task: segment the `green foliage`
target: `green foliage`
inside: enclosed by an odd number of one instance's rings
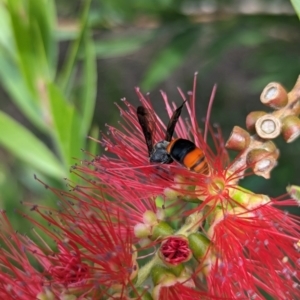
[[[291,0],[291,2],[295,10],[295,11],[297,14],[300,20],[300,1],[298,0]]]
[[[0,112],[0,142],[6,149],[12,153],[18,158],[23,161],[31,167],[43,173],[48,174],[52,176],[58,177],[62,177],[64,174],[64,169],[59,163],[57,159],[51,151],[38,139],[28,130],[26,129],[6,114]]]
[[[56,15],[54,2],[46,0],[15,1],[9,0],[6,7],[2,6],[0,13],[6,21],[1,46],[1,79],[4,87],[20,110],[36,128],[50,139],[53,147],[53,154],[49,151],[46,145],[37,137],[2,113],[1,118],[2,130],[6,131],[0,141],[7,149],[21,160],[42,173],[59,178],[68,174],[68,170],[74,157],[80,157],[80,149],[85,147],[87,134],[91,125],[96,96],[96,72],[95,63],[96,59],[92,40],[86,26],[89,8],[89,1],[86,2],[78,37],[70,47],[70,53],[61,73],[58,72],[57,54],[58,42],[55,37]],[[83,83],[79,93],[80,99],[72,94],[74,87],[74,74],[78,60],[78,48],[83,50]],[[57,151],[59,155],[53,155]]]
[[[87,138],[91,125],[94,112],[96,96],[97,71],[96,56],[91,30],[86,26],[90,9],[90,1],[85,1],[81,21],[76,32],[71,37],[75,40],[70,43],[68,56],[63,63],[59,63],[60,58],[58,52],[61,37],[57,30],[57,14],[54,0],[7,0],[5,4],[1,1],[0,8],[0,22],[2,28],[0,32],[0,81],[12,104],[7,102],[5,106],[12,105],[13,109],[10,113],[0,110],[0,147],[6,149],[4,153],[0,152],[4,163],[1,165],[2,207],[6,207],[10,215],[18,201],[46,201],[54,197],[33,179],[33,175],[37,174],[39,178],[53,186],[62,186],[62,178],[67,177],[78,183],[78,178],[69,172],[69,168],[74,163],[74,159],[82,156],[81,149],[88,148]],[[23,220],[16,216],[15,222],[22,222],[16,227],[28,228]],[[99,129],[94,129],[93,133],[97,137]],[[22,125],[25,116],[27,126]],[[19,118],[19,111],[24,117]],[[94,152],[98,151],[94,145]]]

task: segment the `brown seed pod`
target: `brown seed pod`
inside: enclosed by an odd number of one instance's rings
[[[241,151],[245,149],[249,145],[250,141],[250,137],[249,133],[242,128],[238,126],[235,126],[232,131],[230,136],[227,141],[225,146],[228,150],[229,149],[237,151]]]
[[[252,168],[254,173],[267,179],[269,179],[271,170],[277,165],[277,159],[279,155],[279,151],[273,152],[269,152],[263,149],[252,149],[247,155],[247,160],[246,160],[248,167]]]
[[[282,133],[283,137],[287,143],[293,142],[300,134],[300,121],[298,117],[294,116],[286,116],[282,121]]]
[[[269,152],[270,153],[272,153],[276,159],[279,157],[279,151],[276,146],[272,141],[268,140],[269,141],[265,141],[261,146],[261,149],[263,149]]]
[[[259,118],[255,124],[256,133],[262,138],[265,139],[273,139],[277,137],[281,132],[281,123],[280,119],[279,119],[274,116],[270,114],[267,114]]]
[[[264,89],[261,94],[260,99],[263,104],[269,107],[276,109],[282,108],[283,107],[287,105],[288,99],[287,93],[283,86],[281,84],[274,82],[270,82]]]
[[[258,119],[263,116],[267,114],[266,112],[262,111],[254,111],[249,113],[246,118],[246,126],[249,131],[255,132],[255,124]]]

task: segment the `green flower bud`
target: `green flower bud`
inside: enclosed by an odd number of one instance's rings
[[[41,300],[53,300],[55,299],[55,295],[49,290],[47,289],[37,295],[36,299]]]
[[[190,249],[192,250],[193,255],[197,260],[201,260],[207,253],[207,251],[210,245],[210,240],[200,232],[196,232],[189,235],[188,237]]]
[[[174,232],[173,228],[166,222],[164,221],[160,221],[157,225],[153,227],[152,232],[151,240],[155,240],[159,239],[172,235]]]
[[[152,268],[151,273],[152,280],[155,286],[159,284],[161,282],[166,278],[170,278],[174,280],[176,280],[176,278],[174,274],[170,271],[168,267],[161,265],[156,265]]]

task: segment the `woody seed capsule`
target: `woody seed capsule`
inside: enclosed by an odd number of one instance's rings
[[[279,119],[270,114],[267,114],[259,118],[255,124],[256,131],[259,136],[264,139],[273,139],[280,135],[281,129],[281,123]]]
[[[287,143],[293,142],[300,134],[300,121],[298,117],[294,116],[288,116],[282,120],[282,133],[283,137]]]
[[[277,164],[277,160],[279,153],[275,151],[273,152],[269,152],[263,149],[252,149],[247,155],[247,165],[252,168],[254,173],[267,179],[270,178],[270,172]]]
[[[254,111],[249,113],[246,118],[246,126],[248,130],[254,132],[255,130],[255,125],[258,119],[263,116],[267,114],[266,112],[262,111]]]
[[[237,151],[241,151],[245,149],[249,145],[250,141],[250,137],[249,133],[240,127],[239,126],[235,126],[232,131],[230,136],[226,143],[225,147],[228,149],[234,150]]]
[[[286,91],[281,84],[274,82],[270,82],[264,89],[260,97],[261,102],[267,106],[272,107],[270,108],[278,109],[283,107],[287,105],[288,100],[287,93]]]

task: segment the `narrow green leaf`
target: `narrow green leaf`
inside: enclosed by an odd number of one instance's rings
[[[7,0],[7,6],[10,18],[11,30],[15,46],[13,53],[5,52],[10,61],[10,64],[3,62],[10,70],[5,70],[16,75],[15,77],[2,72],[5,78],[6,86],[12,96],[13,99],[24,113],[34,124],[39,126],[39,129],[46,130],[46,126],[43,125],[44,121],[43,116],[41,112],[45,110],[43,106],[48,101],[45,98],[45,83],[52,79],[55,73],[55,66],[53,63],[53,46],[52,29],[50,19],[52,9],[51,0],[32,0],[27,3],[19,0]],[[46,7],[48,2],[49,8]]]
[[[160,82],[169,77],[172,72],[182,64],[184,63],[185,58],[189,52],[190,49],[195,42],[199,32],[196,27],[190,27],[174,37],[166,47],[156,56],[155,60],[150,63],[150,67],[147,71],[142,84],[142,87],[147,90],[151,89]]]
[[[30,0],[28,7],[28,11],[30,22],[31,27],[37,27],[38,31],[39,37],[40,42],[43,47],[43,53],[47,60],[47,64],[50,66],[54,64],[55,51],[54,44],[55,46],[54,39],[54,34],[53,32],[54,28],[55,16],[55,12],[53,0]],[[31,31],[37,31],[36,28],[32,28]]]
[[[31,0],[26,3],[24,1],[16,0],[8,0],[7,5],[10,16],[13,36],[16,46],[16,60],[22,73],[30,91],[38,99],[37,81],[41,78],[48,78],[49,74],[49,68],[53,67],[52,55],[54,42],[53,41],[51,24],[50,20],[52,11],[50,1],[42,0]]]
[[[0,78],[1,82],[13,101],[19,108],[28,119],[38,128],[43,131],[48,131],[47,127],[42,116],[38,103],[32,99],[32,95],[29,91],[24,79],[20,73],[17,67],[6,54],[0,50]]]
[[[82,155],[82,151],[81,151],[85,146],[86,141],[87,137],[80,134],[80,126],[82,118],[78,113],[74,113],[72,120],[70,132],[70,144],[68,158],[68,165],[69,167],[74,164],[74,162],[78,163],[78,159],[81,159]]]
[[[75,65],[76,59],[78,55],[80,44],[81,46],[82,39],[87,26],[88,16],[91,0],[88,0],[84,2],[84,6],[83,13],[81,18],[81,22],[80,31],[76,39],[71,46],[68,52],[67,59],[67,60],[64,65],[58,80],[59,84],[62,89],[62,91],[66,92],[68,90],[68,86],[70,81],[72,72]]]
[[[3,8],[4,7],[0,6],[0,29],[1,27],[0,34],[0,47],[4,49],[8,52],[12,52],[13,53],[15,52],[15,48],[11,38],[12,35],[11,28],[10,18],[8,10]]]
[[[297,14],[299,19],[300,19],[300,0],[291,0],[292,6],[293,4],[294,9]]]
[[[8,10],[10,14],[10,19],[12,27],[13,37],[14,41],[16,45],[16,61],[19,65],[19,68],[22,74],[28,88],[33,95],[37,96],[36,92],[35,81],[35,76],[37,64],[37,60],[33,60],[34,47],[35,43],[32,42],[32,37],[31,33],[29,29],[28,16],[26,8],[28,8],[19,0],[8,0],[7,3]]]
[[[60,178],[66,175],[65,171],[62,165],[49,149],[36,137],[29,131],[10,117],[2,112],[0,112],[0,144],[18,158],[26,163],[31,167],[43,173],[44,174],[58,178]]]
[[[84,57],[83,80],[82,95],[80,100],[80,113],[82,114],[81,127],[80,125],[81,131],[81,135],[86,137],[90,128],[94,112],[96,99],[97,83],[97,67],[93,41],[90,37],[90,33],[86,32],[84,40]]]
[[[51,109],[53,125],[53,134],[54,140],[64,162],[65,168],[68,169],[74,162],[74,158],[80,158],[81,154],[81,147],[83,149],[84,139],[80,131],[81,121],[82,123],[82,117],[77,112],[75,108],[72,104],[68,103],[61,91],[56,85],[50,83],[48,86],[49,97]]]
[[[53,125],[53,133],[55,142],[58,149],[66,167],[68,167],[67,163],[69,159],[70,141],[71,129],[72,125],[72,121],[74,113],[74,107],[69,103],[67,101],[59,88],[53,83],[48,83],[48,90],[51,112],[52,119]]]

